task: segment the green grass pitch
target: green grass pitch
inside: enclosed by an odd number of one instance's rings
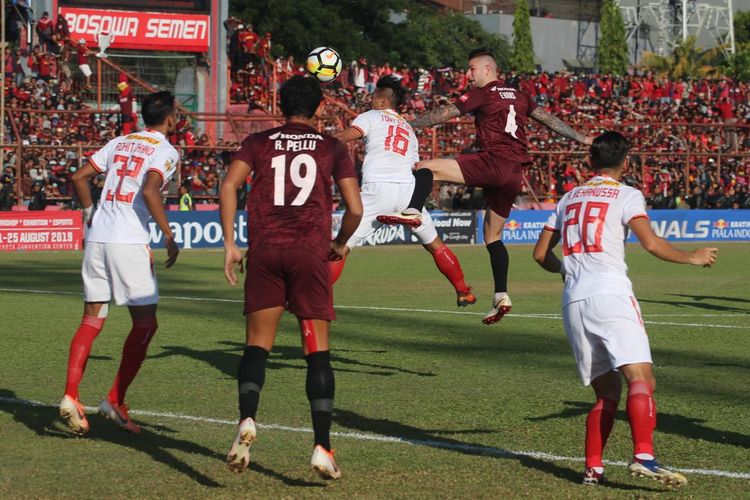
[[[685,473],[691,483],[678,493],[667,492],[656,482],[630,477],[622,463],[630,459],[630,436],[622,404],[605,455],[611,486],[595,488],[579,485],[585,416],[592,401],[591,390],[580,385],[559,317],[560,279],[537,268],[528,246],[511,246],[510,289],[515,313],[491,328],[480,324],[492,294],[487,252],[481,247],[455,247],[468,280],[481,299],[473,308],[457,310],[452,290],[423,249],[415,247],[359,248],[353,252],[335,292],[338,318],[333,327],[332,351],[337,387],[333,442],[344,478],[327,484],[308,469],[312,440],[304,387],[305,369],[295,320],[286,314],[271,355],[259,415],[259,442],[254,446],[250,471],[235,476],[222,461],[234,435],[237,412],[235,373],[244,337],[241,307],[242,289],[229,287],[222,276],[223,253],[215,251],[184,251],[173,270],[157,266],[161,290],[158,331],[145,364],[127,396],[135,417],[144,427],[143,435],[129,436],[95,414],[89,415],[92,431],[84,438],[71,437],[55,419],[64,384],[68,345],[81,316],[80,252],[0,254],[0,498],[76,497],[80,498],[207,497],[294,498],[319,496],[381,498],[463,498],[552,497],[651,498],[662,495],[699,498],[748,498],[750,492],[750,303],[747,244],[720,244],[719,264],[709,270],[663,263],[630,244],[627,258],[651,339],[657,382],[658,425],[655,438],[658,457],[671,467],[705,470]],[[113,306],[103,332],[95,343],[80,393],[85,404],[95,406],[111,385],[129,323],[126,309]]]

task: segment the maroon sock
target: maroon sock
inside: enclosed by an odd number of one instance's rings
[[[108,396],[110,401],[119,405],[124,402],[126,392],[129,386],[137,374],[145,358],[148,346],[158,327],[155,315],[133,318],[133,325],[131,331],[124,344],[122,357],[119,369],[116,377]]]
[[[587,468],[599,467],[603,467],[602,457],[604,448],[614,423],[614,419],[617,406],[617,402],[604,398],[600,398],[589,412],[586,423],[585,455]]]
[[[464,293],[468,293],[469,289],[464,280],[464,275],[459,262],[457,258],[447,245],[442,245],[432,254],[436,265],[440,271],[451,283],[457,292]]]
[[[92,344],[102,329],[105,319],[84,314],[80,324],[70,344],[69,357],[67,371],[65,394],[77,399],[79,396],[78,388],[86,367]]]

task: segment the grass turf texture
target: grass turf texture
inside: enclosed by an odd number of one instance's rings
[[[261,427],[248,473],[231,474],[222,461],[237,428],[230,424],[159,416],[133,415],[145,427],[141,436],[129,436],[95,414],[89,416],[92,431],[84,438],[71,437],[56,421],[57,408],[24,406],[10,397],[56,404],[62,395],[69,340],[78,325],[81,310],[80,253],[0,254],[0,287],[72,292],[66,295],[0,291],[3,348],[0,352],[0,497],[160,497],[251,496],[256,497],[498,497],[502,496],[631,498],[656,496],[665,491],[657,482],[630,477],[623,466],[607,466],[610,487],[591,488],[579,485],[582,462],[523,456],[502,456],[502,450],[538,451],[565,457],[582,457],[585,415],[592,401],[591,389],[580,386],[560,320],[522,315],[559,314],[560,277],[541,271],[532,260],[530,246],[511,246],[510,290],[516,314],[491,327],[480,324],[492,292],[487,254],[483,247],[455,247],[468,280],[480,297],[479,303],[460,314],[366,309],[373,307],[456,311],[453,291],[420,247],[363,248],[354,250],[336,290],[336,305],[365,308],[339,308],[332,341],[337,388],[333,431],[405,438],[417,444],[363,440],[350,436],[332,437],[344,475],[341,481],[325,483],[309,470],[312,434]],[[658,428],[655,439],[658,458],[671,466],[749,473],[750,440],[750,365],[750,298],[747,292],[747,245],[722,244],[717,267],[707,270],[662,263],[631,244],[627,255],[645,318],[653,350],[657,382]],[[158,330],[145,364],[127,396],[132,408],[234,421],[238,418],[235,375],[244,337],[240,303],[161,299]],[[310,428],[296,320],[286,314],[270,358],[258,423]],[[229,288],[222,275],[222,252],[185,250],[172,270],[157,266],[162,296],[241,300],[242,288]],[[117,369],[122,343],[130,325],[126,309],[114,307],[95,345],[81,388],[82,400],[93,407],[107,392]],[[750,480],[687,473],[690,483],[678,496],[733,498],[749,495]],[[623,400],[605,455],[608,460],[628,461],[631,447]]]

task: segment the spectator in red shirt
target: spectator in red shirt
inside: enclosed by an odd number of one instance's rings
[[[122,134],[127,135],[134,131],[136,123],[133,111],[134,100],[135,100],[132,89],[128,84],[126,75],[121,73],[119,78],[120,82],[118,83],[120,112],[120,118],[122,125]]]
[[[78,66],[85,78],[86,82],[86,88],[87,90],[91,89],[91,81],[92,71],[90,67],[88,62],[88,58],[90,51],[87,46],[85,39],[81,38],[76,46],[77,58]]]
[[[45,48],[45,51],[49,52],[53,50],[54,40],[53,42],[54,27],[52,19],[49,16],[49,12],[44,12],[41,18],[37,22],[36,29],[40,44]]]

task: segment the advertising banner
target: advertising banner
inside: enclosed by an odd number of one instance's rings
[[[126,49],[172,51],[207,52],[209,47],[210,31],[209,15],[155,12],[140,12],[132,11],[61,7],[60,12],[68,22],[72,40],[84,39],[90,47],[100,46],[100,38],[104,35],[103,41],[109,49]]]
[[[83,235],[82,224],[82,215],[80,211],[67,211],[65,212],[0,212],[0,251],[33,251],[56,250],[77,250],[82,248]]]
[[[648,213],[653,230],[659,236],[673,242],[750,241],[750,210],[650,210]],[[534,244],[551,211],[537,210],[524,210],[510,212],[503,233],[503,241],[507,244],[517,243]],[[477,237],[477,243],[483,243],[481,232],[482,219],[481,214],[478,218],[479,233]],[[638,241],[632,233],[627,241],[632,242]]]
[[[649,210],[652,226],[656,234],[674,242],[744,241],[750,241],[750,210]],[[222,246],[221,229],[218,212],[171,212],[167,215],[179,246],[186,248],[217,248]],[[436,212],[432,213],[439,236],[448,243],[482,243],[482,212]],[[524,210],[511,212],[503,232],[503,239],[506,244],[534,244],[551,211]],[[402,226],[383,226],[364,241],[362,245],[413,244],[419,243],[410,230]],[[235,239],[239,246],[247,246],[247,214],[241,211],[236,217],[235,228],[240,228]],[[156,248],[163,247],[163,238],[156,224],[150,222],[151,244]],[[336,235],[341,223],[342,213],[333,213],[332,235]],[[629,241],[636,241],[632,234]]]
[[[459,212],[444,212],[436,211],[431,213],[438,235],[445,243],[463,243],[470,244],[475,242],[477,228],[476,213],[471,211]],[[361,243],[362,246],[421,243],[408,227],[398,225],[394,226],[383,225]],[[341,224],[342,213],[338,212],[333,214],[332,237],[337,234]]]

